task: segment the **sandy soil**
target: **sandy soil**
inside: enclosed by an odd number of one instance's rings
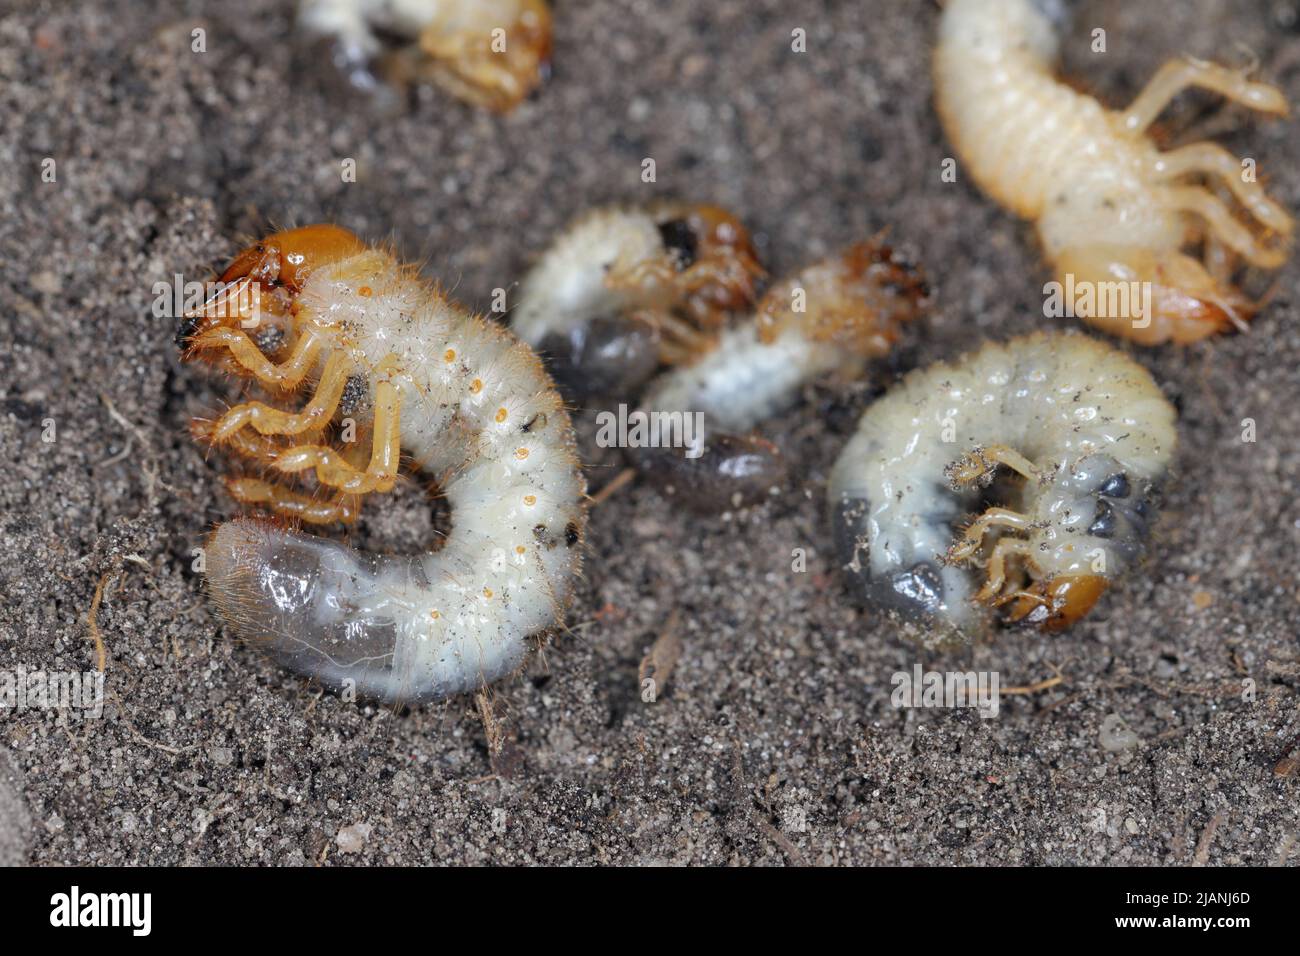
[[[44,710],[6,712],[0,725],[0,862],[57,863],[1188,863],[1296,863],[1300,782],[1273,769],[1299,731],[1296,560],[1300,528],[1300,332],[1294,260],[1250,334],[1137,354],[1180,408],[1182,445],[1149,560],[1087,623],[1057,638],[1015,632],[924,666],[999,670],[1005,686],[1063,678],[1053,687],[1007,698],[996,720],[957,710],[897,711],[890,705],[891,675],[919,661],[884,620],[845,601],[823,513],[824,478],[863,406],[904,369],[1040,325],[1043,269],[1031,232],[962,183],[939,182],[947,146],[932,109],[928,62],[938,9],[930,3],[556,3],[555,75],[539,96],[504,121],[424,90],[403,114],[385,119],[326,94],[292,40],[289,3],[95,3],[11,3],[0,17],[0,263],[0,670],[93,670],[97,655],[86,619],[102,581],[98,626],[108,661],[102,719]],[[209,526],[231,512],[218,480],[227,464],[187,439],[186,420],[233,396],[227,384],[178,363],[171,326],[151,316],[152,286],[178,272],[202,280],[248,235],[278,224],[334,219],[373,239],[390,238],[469,305],[485,310],[565,221],[595,203],[666,196],[721,202],[752,225],[771,268],[779,274],[887,225],[930,268],[937,304],[868,383],[818,388],[766,431],[801,464],[793,486],[764,508],[695,520],[643,483],[625,487],[591,513],[588,573],[565,633],[524,676],[494,689],[505,742],[494,756],[472,700],[398,713],[346,703],[277,668],[225,636],[189,563]],[[1066,58],[1072,76],[1113,103],[1132,97],[1163,58],[1185,51],[1241,64],[1256,55],[1263,74],[1300,102],[1300,6],[1295,1],[1142,3],[1084,0]],[[1300,129],[1190,96],[1168,114],[1172,142],[1209,128],[1235,153],[1257,157],[1274,196],[1300,208]],[[354,537],[367,547],[414,550],[429,539],[433,511],[415,484],[371,508]],[[637,664],[675,613],[683,651],[664,695],[642,704]],[[593,488],[617,474],[619,458],[586,442]],[[1113,714],[1133,733],[1128,749],[1103,748],[1102,724]],[[1108,54],[1087,51],[1092,26],[1108,29]],[[341,182],[340,159],[357,159],[359,182]],[[644,156],[656,158],[658,183],[640,183]],[[807,29],[808,53],[790,52],[793,28]],[[207,29],[207,53],[191,53],[191,29]],[[807,549],[807,572],[791,573],[792,549]],[[1242,419],[1257,422],[1257,442],[1240,442]],[[43,158],[56,160],[57,182],[41,181]]]

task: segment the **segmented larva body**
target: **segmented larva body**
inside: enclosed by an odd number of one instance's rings
[[[711,350],[655,379],[641,403],[645,412],[703,414],[704,434],[693,434],[694,446],[681,452],[670,449],[643,449],[635,457],[644,469],[685,484],[692,493],[685,500],[703,509],[763,494],[781,475],[780,453],[768,442],[744,434],[795,402],[803,386],[828,374],[856,380],[871,359],[887,355],[900,335],[901,324],[917,316],[929,292],[920,270],[894,253],[889,246],[873,238],[816,263],[769,288],[750,320],[724,329]],[[689,480],[707,471],[708,483]]]
[[[460,98],[482,107],[504,112],[516,107],[545,78],[551,47],[551,14],[544,0],[300,0],[299,21],[305,32],[333,40],[335,63],[347,71],[353,84],[365,88],[375,84],[371,66],[386,56],[387,78],[398,81],[428,79]],[[379,33],[414,42],[414,47],[388,54]]]
[[[250,282],[260,290],[260,317],[252,339],[240,324],[252,312],[217,308],[215,300],[183,328],[190,356],[216,360],[282,395],[311,383],[315,394],[297,414],[254,401],[235,406],[214,423],[196,422],[195,433],[260,462],[275,479],[241,478],[229,483],[236,499],[311,522],[350,520],[360,496],[393,488],[402,454],[416,468],[436,477],[451,507],[453,528],[438,551],[415,556],[387,557],[359,553],[340,543],[296,532],[266,520],[240,518],[220,525],[210,537],[206,558],[208,588],[223,618],[238,636],[268,644],[285,664],[332,687],[351,685],[363,696],[392,701],[429,700],[480,687],[518,668],[536,638],[559,624],[579,571],[585,489],[564,404],[532,351],[501,327],[459,309],[386,250],[367,247],[344,229],[315,226],[274,234],[241,254],[222,277],[235,291]],[[332,502],[282,485],[290,476],[307,471]],[[369,441],[330,441],[345,413]]]
[[[993,344],[960,359],[913,372],[865,412],[856,432],[834,466],[828,489],[835,543],[858,598],[891,611],[908,632],[933,645],[977,633],[991,622],[994,608],[1005,607],[1007,619],[1052,631],[1063,629],[1087,613],[1110,582],[1132,570],[1143,549],[1155,491],[1167,468],[1176,443],[1175,412],[1147,371],[1119,351],[1082,335],[1042,333]],[[961,531],[961,523],[979,509],[999,465],[1024,479],[1018,488],[1001,489],[1007,505],[988,507]],[[986,569],[986,580],[979,586],[967,563]]]
[[[511,321],[514,332],[545,355],[553,373],[564,387],[578,397],[608,392],[626,394],[645,382],[662,363],[677,363],[708,350],[730,314],[753,306],[757,282],[764,276],[746,230],[733,216],[716,206],[660,203],[642,207],[603,207],[579,217],[555,239],[525,277]]]
[[[1247,80],[1238,72],[1190,58],[1167,62],[1127,110],[1112,111],[1054,79],[1058,40],[1045,10],[1062,11],[1061,4],[1042,0],[949,0],[942,17],[933,68],[938,112],[964,166],[983,189],[1018,216],[1036,221],[1044,252],[1063,284],[1150,282],[1150,309],[1116,308],[1082,298],[1075,306],[1080,317],[1107,331],[1147,344],[1195,341],[1250,318],[1258,305],[1232,284],[1237,260],[1268,270],[1286,261],[1293,221],[1243,169],[1239,161],[1215,143],[1198,143],[1162,153],[1147,136],[1148,128],[1176,94],[1190,87],[1206,88],[1261,112],[1285,114],[1287,105],[1281,90]],[[1259,226],[1244,224],[1218,195],[1195,179],[1206,179],[1216,189],[1226,188]],[[1183,251],[1200,240],[1200,258]]]

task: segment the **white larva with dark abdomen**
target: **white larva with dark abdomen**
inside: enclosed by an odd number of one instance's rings
[[[645,206],[612,206],[595,209],[577,218],[553,240],[524,278],[511,319],[512,331],[543,353],[559,383],[578,398],[605,393],[626,395],[645,382],[661,363],[680,363],[709,349],[730,313],[753,305],[756,281],[763,276],[746,230],[734,217],[716,206],[661,201]]]
[[[532,352],[502,328],[458,309],[385,251],[369,249],[315,266],[296,295],[291,312],[299,340],[311,334],[326,342],[320,363],[343,354],[353,379],[363,377],[367,398],[353,415],[376,428],[376,405],[389,403],[402,450],[415,467],[438,478],[452,511],[453,527],[440,551],[415,556],[385,557],[362,554],[336,542],[291,531],[263,520],[240,518],[218,526],[206,555],[209,588],[223,616],[242,637],[268,645],[288,665],[333,687],[353,687],[363,697],[418,702],[478,688],[518,668],[537,637],[560,624],[580,569],[585,483],[575,455],[571,425],[559,396]],[[280,471],[302,471],[306,460],[321,472],[320,452],[282,452],[269,462]],[[268,497],[292,505],[294,493],[280,490]]]
[[[841,559],[863,602],[893,611],[908,630],[933,643],[979,632],[989,624],[995,607],[1009,607],[1008,617],[1049,630],[1061,630],[1086,613],[1110,582],[1132,570],[1142,551],[1155,490],[1166,472],[1176,443],[1175,412],[1147,371],[1121,352],[1087,337],[1063,334],[1038,334],[986,346],[967,357],[914,372],[869,408],[833,469],[829,489],[832,525]],[[963,531],[960,523],[981,506],[980,489],[989,485],[999,465],[1024,478],[1008,507],[989,507]],[[988,576],[982,588],[964,564],[983,552]]]
[[[1279,267],[1288,257],[1293,220],[1225,149],[1210,143],[1196,143],[1163,153],[1146,133],[1152,123],[1179,91],[1200,86],[1262,112],[1286,113],[1286,97],[1273,86],[1247,81],[1241,72],[1190,58],[1166,62],[1127,110],[1112,110],[1057,80],[1054,74],[1058,48],[1056,29],[1066,8],[1057,0],[947,0],[934,56],[935,105],[964,170],[1001,205],[1036,223],[1043,250],[1063,284],[1146,283],[1150,308],[1101,306],[1101,299],[1076,304],[1079,316],[1108,331],[1147,344],[1194,341],[1246,320],[1259,305],[1232,284],[1237,259],[1266,270]],[[1205,182],[1227,192],[1250,219],[1239,217]],[[1191,250],[1202,239],[1199,256]]]

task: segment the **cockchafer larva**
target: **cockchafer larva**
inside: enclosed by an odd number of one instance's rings
[[[783,460],[775,446],[746,432],[794,402],[805,384],[831,373],[848,380],[859,378],[869,361],[889,353],[899,336],[901,324],[917,316],[929,293],[922,272],[877,237],[827,258],[772,286],[761,300],[752,319],[725,329],[711,350],[655,379],[643,400],[642,409],[649,413],[701,413],[705,433],[693,435],[693,448],[634,448],[634,460],[661,483],[672,484],[684,492],[683,500],[701,510],[715,510],[764,495],[782,476]]]
[[[1147,135],[1147,130],[1176,94],[1190,87],[1205,88],[1260,112],[1284,114],[1288,107],[1280,89],[1247,81],[1240,72],[1191,58],[1168,61],[1126,110],[1112,111],[1053,78],[1058,45],[1052,21],[1063,19],[1060,0],[947,0],[933,65],[937,107],[947,134],[976,182],[1003,206],[1036,223],[1044,252],[1063,284],[1108,288],[1119,282],[1150,283],[1150,309],[1100,306],[1100,297],[1075,303],[1076,313],[1095,326],[1144,344],[1196,341],[1233,325],[1241,329],[1259,305],[1233,284],[1237,258],[1261,269],[1276,269],[1287,259],[1293,221],[1225,149],[1205,141],[1162,153]],[[1261,226],[1254,230],[1237,219],[1229,206],[1196,178],[1226,189]],[[1199,240],[1203,249],[1199,259],[1182,250]]]
[[[608,393],[627,394],[646,382],[661,363],[680,363],[708,351],[731,313],[752,307],[763,274],[745,228],[725,210],[715,206],[665,202],[642,207],[613,206],[596,209],[575,220],[551,244],[525,277],[511,320],[513,331],[544,354],[560,386],[577,398]]]
[[[400,80],[430,80],[456,96],[476,105],[503,112],[513,109],[537,87],[547,72],[551,47],[551,14],[544,0],[300,0],[299,21],[305,32],[330,39],[334,61],[355,86],[365,89],[377,84],[371,65],[384,57],[388,78]],[[377,32],[415,42],[410,47],[387,53]]]
[[[1036,334],[989,345],[954,362],[915,371],[869,408],[834,467],[828,489],[835,545],[859,600],[885,608],[914,636],[935,645],[983,631],[997,608],[1006,608],[1006,619],[1053,631],[1064,629],[1087,613],[1111,581],[1132,571],[1141,554],[1156,491],[1176,446],[1175,412],[1147,371],[1119,350],[1080,334]],[[1023,478],[1023,484],[1001,489],[1008,506],[990,506],[960,531],[960,523],[977,507],[1000,465]],[[970,563],[987,571],[977,591]]]
[[[299,413],[255,401],[233,406],[215,422],[195,421],[194,433],[262,464],[270,477],[237,478],[228,483],[235,499],[313,524],[352,520],[361,496],[392,490],[403,450],[414,467],[436,477],[452,509],[453,528],[437,552],[396,558],[361,554],[336,541],[305,535],[266,519],[240,518],[218,525],[207,544],[206,565],[208,588],[225,622],[242,638],[267,644],[281,662],[332,687],[353,687],[359,695],[390,701],[430,700],[479,687],[516,670],[537,638],[559,625],[580,570],[586,484],[575,455],[573,429],[559,396],[532,350],[498,325],[462,311],[390,254],[335,226],[316,225],[276,233],[241,252],[220,279],[229,285],[181,328],[188,358],[206,358],[282,397],[311,385],[315,392]],[[325,502],[283,483],[307,471],[333,499]],[[345,414],[357,423],[357,441],[333,441]],[[250,307],[249,286],[260,294]]]

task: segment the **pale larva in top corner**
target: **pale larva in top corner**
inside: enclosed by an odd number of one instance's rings
[[[946,133],[973,179],[1002,206],[1036,223],[1043,250],[1064,288],[1073,290],[1071,311],[1095,326],[1144,344],[1195,341],[1234,326],[1241,328],[1260,305],[1233,283],[1239,261],[1264,270],[1277,269],[1288,259],[1293,220],[1229,152],[1205,141],[1162,153],[1146,132],[1178,93],[1197,86],[1264,113],[1285,114],[1288,106],[1281,89],[1247,80],[1243,72],[1188,57],[1166,62],[1126,110],[1111,110],[1056,79],[1057,29],[1065,19],[1063,0],[947,0],[933,62],[936,105]],[[1250,218],[1239,217],[1215,192],[1229,193]],[[1113,294],[1118,286],[1139,290],[1140,298]]]
[[[992,623],[994,608],[1006,608],[1006,619],[1056,632],[1086,614],[1111,582],[1133,570],[1143,550],[1157,492],[1176,445],[1175,411],[1146,370],[1116,349],[1082,335],[1040,333],[986,346],[952,363],[940,363],[915,372],[867,409],[854,435],[835,464],[829,484],[830,515],[836,548],[859,600],[889,611],[910,635],[934,646],[977,634]],[[1018,488],[992,482],[1000,466],[1023,479]],[[1002,485],[998,500],[961,530],[962,523]],[[988,571],[982,587],[965,565],[975,563]]]
[[[578,218],[557,236],[526,275],[510,319],[513,331],[541,352],[561,387],[577,399],[608,393],[625,396],[645,382],[662,363],[676,364],[709,350],[730,314],[753,306],[757,284],[764,276],[746,230],[736,218],[717,206],[664,202],[641,207],[613,206],[595,209]]]
[[[214,422],[195,421],[194,434],[254,461],[270,476],[233,478],[227,485],[235,499],[301,521],[320,524],[352,521],[362,496],[392,490],[403,452],[415,467],[435,477],[452,509],[453,528],[438,551],[410,556],[372,555],[262,519],[240,518],[219,525],[207,543],[206,572],[209,592],[227,625],[241,638],[266,644],[282,663],[333,688],[351,687],[362,697],[410,703],[480,688],[518,668],[539,638],[560,625],[580,570],[586,487],[564,403],[531,350],[498,325],[463,311],[384,250],[367,246],[346,230],[320,224],[276,233],[242,252],[221,277],[224,289],[181,326],[187,358],[204,358],[282,398],[310,385],[313,395],[297,413],[255,400],[236,405]],[[309,473],[326,499],[287,484]],[[355,441],[348,438],[345,417],[356,425]]]

